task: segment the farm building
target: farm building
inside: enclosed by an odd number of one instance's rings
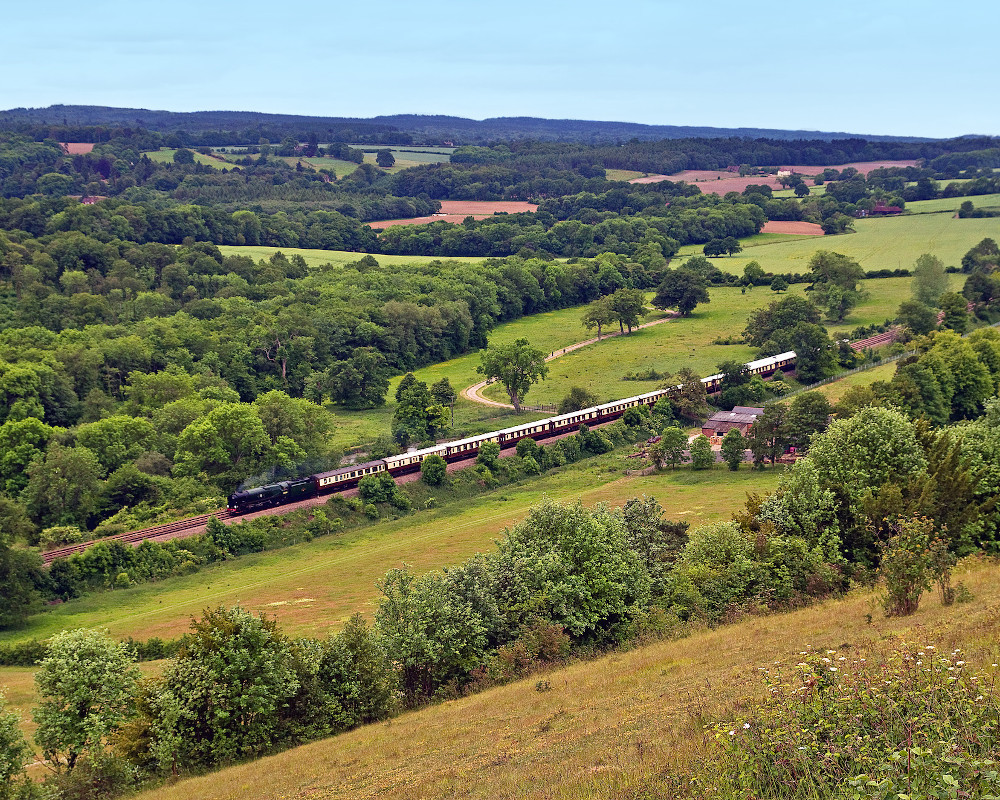
[[[732,428],[738,428],[745,436],[759,415],[763,414],[763,408],[736,406],[730,411],[722,411],[714,413],[702,426],[702,433],[711,439],[713,444],[720,444],[723,436]]]

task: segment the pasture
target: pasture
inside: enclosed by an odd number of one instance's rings
[[[760,235],[742,240],[744,251],[736,256],[714,258],[711,262],[725,272],[741,274],[746,264],[755,259],[767,272],[783,274],[808,272],[808,261],[817,250],[827,250],[841,253],[855,259],[867,270],[911,268],[919,255],[929,253],[941,258],[946,265],[958,265],[966,252],[984,238],[1000,236],[1000,220],[995,218],[958,219],[946,214],[916,214],[878,219],[859,219],[854,222],[857,233],[792,240],[771,238],[780,234],[763,234],[769,239],[759,239]],[[703,252],[700,244],[683,248],[675,260]]]
[[[906,212],[917,214],[957,211],[964,201],[971,201],[976,208],[985,207],[995,207],[1000,205],[1000,194],[995,194],[954,197],[910,202],[906,204]],[[996,226],[1000,229],[1000,223]]]
[[[367,254],[358,252],[315,249],[260,246],[244,246],[220,245],[219,250],[225,255],[241,255],[248,256],[256,260],[266,259],[279,252],[289,257],[293,255],[301,255],[309,268],[318,268],[330,265],[337,267],[358,261]],[[396,255],[374,254],[380,265],[427,263],[436,259],[426,256]],[[483,259],[476,257],[449,257],[441,260],[468,262],[477,262]]]
[[[287,634],[325,636],[357,611],[370,616],[379,594],[375,584],[389,569],[407,564],[419,573],[458,563],[475,553],[488,551],[504,528],[524,518],[544,496],[566,502],[579,499],[588,506],[601,502],[617,507],[634,496],[650,495],[662,502],[668,518],[689,521],[692,526],[727,519],[744,503],[747,492],[765,492],[775,489],[780,470],[730,472],[720,465],[709,471],[674,470],[648,476],[625,476],[625,471],[638,465],[621,451],[581,461],[535,478],[399,519],[277,550],[248,556],[207,567],[195,574],[89,596],[50,608],[32,618],[26,628],[2,634],[0,641],[46,638],[63,629],[101,627],[116,637],[176,637],[186,630],[189,620],[207,607],[239,605],[276,616]]]
[[[750,700],[763,698],[767,688],[759,670],[797,663],[806,647],[837,650],[848,659],[873,658],[885,642],[933,645],[943,654],[959,647],[970,669],[992,681],[1000,652],[1000,622],[995,612],[1000,596],[994,564],[974,561],[960,565],[956,579],[964,582],[975,598],[966,605],[945,607],[930,593],[912,617],[886,618],[877,610],[875,593],[861,588],[842,598],[792,612],[747,618],[712,630],[693,628],[685,636],[535,674],[519,682],[441,703],[263,759],[138,794],[139,800],[237,800],[251,794],[259,800],[361,798],[468,797],[477,798],[618,798],[675,796],[667,775],[687,776],[710,755],[705,725],[727,717]]]
[[[703,376],[715,373],[719,363],[727,360],[748,361],[756,355],[753,349],[743,344],[713,345],[715,339],[739,336],[751,312],[779,298],[765,286],[744,293],[736,287],[710,287],[710,304],[699,305],[691,315],[596,343],[567,354],[549,363],[549,377],[532,387],[526,400],[529,404],[558,403],[573,386],[580,386],[596,394],[602,402],[643,393],[657,388],[663,381],[621,381],[623,374],[648,370],[674,373],[686,366]],[[841,323],[824,323],[834,334],[845,335],[858,326],[879,323],[894,317],[900,303],[911,296],[911,278],[866,279],[862,284],[870,296]],[[564,326],[566,337],[573,335],[572,326],[576,321],[577,341],[589,338],[579,319],[582,309],[568,309],[524,319],[498,328],[491,341],[503,341],[523,335],[542,350],[550,351],[566,346],[559,341]],[[501,386],[492,385],[483,392],[488,397],[506,402],[507,398]],[[951,289],[960,289],[965,277],[961,275],[950,275]],[[789,293],[804,294],[805,284],[790,287]],[[465,372],[465,379],[472,384],[478,379],[472,372]],[[448,377],[457,389],[459,373]],[[478,364],[478,356],[473,356],[471,370]],[[646,321],[658,317],[655,311]]]
[[[157,151],[149,151],[144,153],[149,159],[155,163],[173,163],[176,148],[162,148]],[[194,154],[195,162],[218,169],[229,169],[233,166],[224,160],[205,155],[194,150]]]
[[[839,402],[850,388],[857,386],[868,386],[877,381],[890,381],[894,375],[897,367],[896,362],[891,362],[867,370],[849,375],[840,379],[818,387],[814,391],[821,393],[833,404]]]

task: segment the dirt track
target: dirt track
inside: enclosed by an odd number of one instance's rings
[[[480,393],[488,383],[488,381],[482,381],[474,385],[461,390],[461,395],[469,400],[490,406],[511,409],[513,405],[492,400],[481,395]],[[608,338],[623,335],[622,331],[613,331],[599,337],[594,337],[568,346],[552,353],[544,359],[547,363],[568,353],[598,342]],[[678,316],[677,312],[668,312],[668,316],[639,325],[636,330],[648,327],[672,320]]]

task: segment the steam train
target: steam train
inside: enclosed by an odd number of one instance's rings
[[[591,425],[612,421],[622,416],[628,409],[642,405],[651,406],[664,396],[668,396],[679,387],[670,387],[549,418],[519,425],[373,461],[353,465],[326,472],[233,493],[228,499],[228,511],[237,515],[356,487],[363,477],[382,472],[395,476],[418,471],[426,456],[437,455],[449,462],[474,458],[483,442],[497,442],[502,448],[512,446],[525,436],[539,440],[575,430],[582,424]],[[745,366],[747,375],[768,376],[779,370],[787,370],[794,366],[796,355],[793,350],[778,355],[749,362]],[[718,374],[701,379],[709,393],[719,390],[724,375]]]

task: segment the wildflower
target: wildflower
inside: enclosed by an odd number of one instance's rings
[[[734,736],[735,734],[735,730],[730,730],[729,733],[730,736]]]
[[[829,671],[834,672],[838,671],[838,668],[836,667],[829,667]]]
[[[829,654],[834,654],[837,652],[834,650],[827,650],[826,653]]]
[[[960,660],[956,662],[956,665],[959,666],[965,665],[966,662],[961,660]]]
[[[744,723],[743,727],[744,729],[748,729],[750,728],[750,724],[748,723]]]
[[[826,663],[830,663],[830,659],[825,657],[821,660]]]

